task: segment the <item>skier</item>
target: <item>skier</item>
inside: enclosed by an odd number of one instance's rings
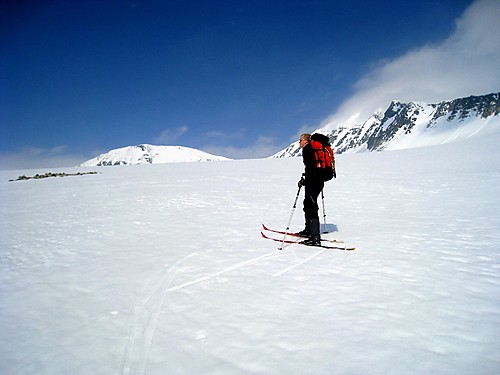
[[[319,170],[316,166],[317,161],[311,143],[311,134],[301,134],[299,141],[302,152],[303,162],[306,167],[298,184],[299,188],[305,186],[305,195],[303,203],[303,207],[305,219],[305,229],[298,233],[304,237],[310,237],[306,240],[302,241],[303,245],[316,246],[321,245],[320,230],[320,226],[318,212],[318,197],[324,187],[324,180]]]

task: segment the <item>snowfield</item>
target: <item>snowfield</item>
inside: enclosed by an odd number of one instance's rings
[[[51,169],[55,172],[99,171],[94,175],[7,182],[20,176],[49,171],[0,171],[0,374],[356,374],[500,374],[500,132],[485,136],[434,147],[376,153],[349,154],[337,156],[338,178],[325,186],[326,228],[332,231],[323,238],[339,238],[358,250],[349,252],[290,245],[279,251],[279,243],[260,238],[261,223],[284,230],[290,215],[302,168],[300,158],[108,167]],[[303,229],[302,193],[292,221],[292,230]]]

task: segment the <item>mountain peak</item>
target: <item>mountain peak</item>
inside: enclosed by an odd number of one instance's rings
[[[214,155],[192,148],[180,146],[158,146],[147,144],[141,144],[134,146],[129,146],[112,150],[97,157],[89,160],[79,165],[84,167],[95,166],[131,165],[142,164],[153,164],[168,163],[191,162],[213,161],[228,160],[230,159],[220,156]]]
[[[500,129],[500,92],[487,95],[461,98],[434,104],[415,102],[404,103],[394,99],[385,111],[375,113],[363,123],[349,127],[339,124],[332,130],[326,127],[315,131],[329,136],[332,146],[336,153],[391,150],[436,145],[466,138],[493,129]],[[285,149],[272,156],[276,158],[298,156],[300,149],[297,143],[293,143]]]

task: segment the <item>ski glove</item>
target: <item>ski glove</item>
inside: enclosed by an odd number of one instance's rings
[[[304,176],[302,176],[298,183],[298,187],[300,188],[305,185],[305,180]]]

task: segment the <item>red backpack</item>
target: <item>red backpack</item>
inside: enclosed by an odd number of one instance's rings
[[[334,153],[329,142],[329,138],[322,134],[316,133],[311,136],[310,143],[314,152],[316,160],[316,166],[321,172],[324,181],[329,181],[334,177],[336,178],[335,164],[335,160]]]

